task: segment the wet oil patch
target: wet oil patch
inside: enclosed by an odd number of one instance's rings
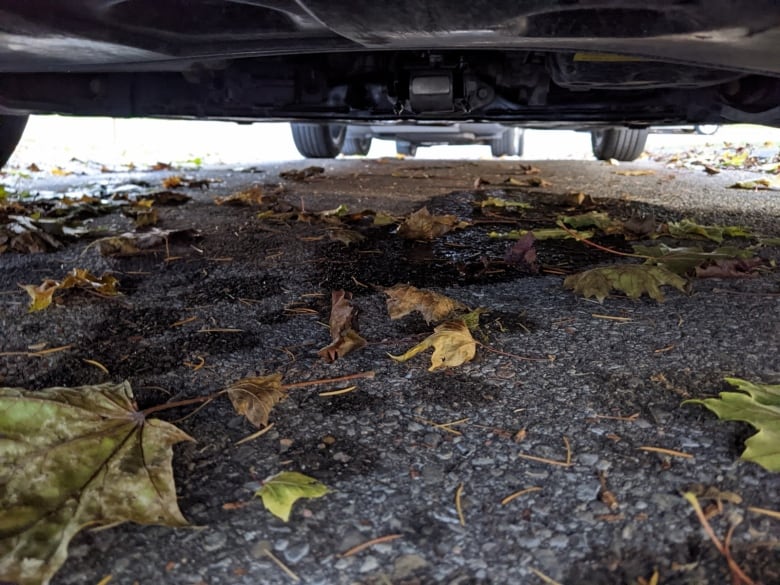
[[[422,288],[444,288],[462,285],[484,285],[531,277],[538,275],[526,267],[509,264],[503,259],[515,241],[490,237],[491,232],[507,232],[511,230],[555,227],[555,218],[570,209],[564,206],[544,203],[531,196],[534,208],[523,214],[484,214],[475,203],[485,198],[485,193],[458,192],[432,199],[427,206],[431,213],[437,215],[455,215],[462,220],[474,222],[469,228],[448,233],[430,242],[405,240],[396,234],[394,228],[352,227],[366,238],[348,247],[338,242],[323,244],[318,250],[317,266],[322,278],[320,284],[327,289],[346,289],[362,294],[355,281],[368,285],[389,286],[399,283],[407,283]],[[535,241],[541,272],[548,270],[562,273],[575,272],[599,263],[614,260],[614,256],[571,239]],[[619,251],[630,252],[631,248],[621,236],[595,236],[593,242]],[[576,209],[576,213],[595,208],[595,204]],[[523,199],[515,194],[516,201]]]

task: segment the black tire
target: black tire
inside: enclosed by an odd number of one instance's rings
[[[334,158],[340,153],[344,144],[346,132],[346,126],[342,124],[327,124],[291,123],[293,139],[296,147],[302,156],[309,158]]]
[[[500,138],[490,141],[491,155],[495,157],[506,156],[522,156],[524,147],[524,134],[522,129],[518,128],[507,128],[503,133]]]
[[[591,131],[591,138],[593,153],[596,158],[600,160],[615,159],[619,161],[632,161],[639,157],[644,150],[649,132],[645,129],[615,128]]]
[[[397,154],[402,155],[408,157],[415,157],[417,150],[417,145],[406,141],[396,141],[396,150]]]
[[[345,155],[356,155],[363,156],[367,155],[370,149],[372,141],[372,137],[362,137],[360,138],[346,138],[341,149],[341,153]]]
[[[28,116],[22,116],[0,115],[0,168],[4,166],[13,153],[22,136],[28,120]]]

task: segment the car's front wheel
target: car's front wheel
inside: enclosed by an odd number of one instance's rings
[[[610,128],[591,131],[591,140],[593,153],[596,158],[600,160],[614,159],[620,161],[632,161],[639,157],[644,150],[649,132],[645,129],[617,128]]]
[[[4,166],[13,153],[22,136],[28,120],[28,116],[0,115],[0,167]]]
[[[293,123],[291,125],[293,138],[296,148],[302,156],[309,158],[334,158],[340,153],[344,144],[346,135],[346,124],[327,124]]]
[[[496,157],[505,156],[522,156],[524,145],[524,134],[522,129],[518,128],[507,128],[499,138],[495,139],[490,142],[492,156]]]

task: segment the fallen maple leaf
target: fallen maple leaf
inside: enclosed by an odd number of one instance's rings
[[[495,197],[488,197],[478,203],[481,208],[492,207],[512,209],[529,209],[533,207],[530,203],[518,201],[511,201],[503,198]]]
[[[557,228],[542,228],[531,230],[512,230],[508,232],[501,233],[497,232],[489,232],[487,237],[501,239],[514,239],[518,240],[530,233],[537,240],[566,239],[589,239],[593,237],[594,232],[590,230],[580,231]]]
[[[262,205],[276,200],[273,195],[266,195],[262,186],[256,185],[252,185],[249,189],[242,191],[223,197],[216,197],[214,201],[218,205],[226,205],[245,206]]]
[[[279,177],[286,180],[299,181],[304,181],[312,177],[323,174],[325,170],[323,167],[317,166],[310,166],[303,169],[296,169],[280,172]]]
[[[747,189],[772,190],[780,190],[780,177],[763,177],[758,179],[738,182],[730,186],[730,188]]]
[[[165,189],[171,189],[176,188],[182,186],[184,179],[181,175],[172,175],[167,177],[162,180],[162,184]]]
[[[660,302],[665,299],[659,286],[670,285],[685,293],[686,280],[680,276],[660,266],[627,264],[590,269],[586,271],[568,276],[564,282],[564,287],[587,298],[595,297],[601,304],[613,289],[624,292],[629,298],[638,299],[643,293]]]
[[[638,169],[636,170],[627,170],[615,171],[613,174],[624,176],[641,176],[654,175],[656,171],[648,169]]]
[[[718,398],[695,399],[687,400],[682,404],[700,404],[713,411],[720,419],[747,422],[759,431],[745,441],[746,448],[740,457],[758,464],[770,471],[780,471],[780,385],[759,384],[736,378],[727,378],[724,380],[742,392],[721,392]]]
[[[449,367],[455,367],[472,360],[476,353],[476,342],[472,336],[470,331],[462,319],[443,323],[435,328],[433,334],[400,356],[389,355],[391,358],[399,362],[404,362],[431,347],[435,348],[431,358],[432,364],[428,371]]]
[[[116,236],[111,236],[97,240],[90,245],[96,245],[101,255],[106,256],[128,256],[138,254],[143,251],[163,246],[174,240],[187,240],[199,237],[200,233],[193,229],[171,230],[161,230],[157,228],[152,229],[141,233],[129,232]]]
[[[441,321],[457,311],[468,309],[464,304],[456,300],[436,292],[419,289],[410,285],[397,284],[382,291],[387,295],[387,307],[390,318],[394,320],[399,319],[415,311],[420,312],[427,323]]]
[[[606,234],[611,234],[622,233],[624,230],[624,224],[620,221],[612,218],[605,212],[591,211],[586,213],[572,216],[560,216],[559,221],[573,228],[578,229],[594,227],[600,230]]]
[[[274,406],[286,398],[288,392],[282,385],[282,374],[275,373],[267,376],[251,377],[244,378],[233,383],[226,389],[227,393],[236,412],[240,415],[246,417],[251,424],[258,428],[267,426],[270,413]]]
[[[661,244],[656,246],[633,245],[634,253],[649,257],[645,263],[662,266],[670,271],[680,275],[698,273],[699,268],[725,261],[736,260],[749,260],[754,258],[754,252],[748,249],[733,247],[720,247],[708,253],[698,246],[674,248]]]
[[[330,491],[328,487],[317,480],[298,472],[284,471],[265,480],[262,487],[256,491],[255,495],[261,498],[266,509],[285,522],[289,521],[289,517],[293,506],[298,499],[305,498],[309,499],[322,497]]]
[[[700,225],[688,219],[684,219],[678,222],[670,222],[665,226],[670,236],[681,238],[686,238],[695,237],[708,239],[721,244],[725,237],[743,237],[748,238],[753,236],[749,229],[741,226]]]
[[[431,215],[427,208],[424,207],[410,214],[401,224],[398,229],[398,234],[406,239],[419,240],[430,240],[441,236],[455,229],[460,229],[468,226],[470,224],[460,221],[455,215],[440,215],[442,216]]]
[[[104,526],[129,521],[144,524],[183,526],[188,525],[178,507],[171,465],[173,444],[194,439],[174,426],[158,419],[148,419],[136,410],[130,385],[126,383],[51,389],[34,391],[18,388],[0,388],[0,434],[2,438],[0,474],[0,525],[0,581],[26,585],[45,585],[66,559],[69,541],[84,527]]]
[[[18,285],[27,292],[31,299],[31,303],[28,307],[28,312],[34,312],[42,310],[50,306],[55,292],[72,288],[78,288],[92,291],[104,296],[114,296],[120,294],[117,290],[118,280],[110,274],[103,274],[99,279],[86,269],[75,268],[69,272],[62,281],[58,281],[50,279],[45,280],[39,285]]]
[[[330,363],[338,358],[343,357],[354,350],[362,348],[366,345],[366,340],[362,338],[356,330],[356,323],[352,323],[356,316],[356,310],[351,303],[352,293],[341,290],[332,291],[332,305],[329,326],[333,343],[319,350],[318,355]]]

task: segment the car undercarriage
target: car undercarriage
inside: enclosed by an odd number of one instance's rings
[[[161,0],[152,4],[142,0],[91,0],[87,2],[29,0],[0,7],[0,109],[4,114],[55,113],[87,115],[205,118],[244,121],[279,119],[321,121],[444,120],[516,123],[531,127],[645,126],[747,122],[780,126],[780,62],[775,49],[780,43],[780,8],[772,1],[753,2],[748,10],[734,2],[644,2],[609,0],[490,2],[396,2],[386,10],[368,9],[355,3],[318,0]]]

